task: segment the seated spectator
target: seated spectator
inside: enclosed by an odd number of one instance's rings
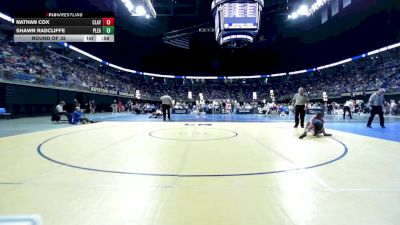
[[[67,104],[63,101],[59,101],[61,102],[53,109],[53,113],[52,116],[51,121],[55,122],[59,122],[61,118],[61,114],[62,115],[68,116],[67,117],[69,123],[71,120],[71,115],[62,108]]]

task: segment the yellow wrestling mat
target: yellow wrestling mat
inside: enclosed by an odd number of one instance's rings
[[[297,139],[303,129],[293,129],[291,123],[184,123],[104,122],[95,124],[0,138],[0,215],[36,214],[41,216],[44,225],[228,225],[304,224],[329,225],[347,224],[374,225],[399,224],[400,206],[400,143],[336,131],[328,131],[334,134],[333,138],[307,136],[304,140]]]

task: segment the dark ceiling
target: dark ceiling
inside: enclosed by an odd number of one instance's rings
[[[265,0],[265,7],[262,13],[261,28],[254,44],[245,48],[236,50],[224,49],[217,45],[212,32],[199,32],[199,28],[206,28],[213,27],[214,23],[210,10],[211,0],[152,0],[159,16],[154,21],[130,16],[120,0],[62,0],[30,1],[1,0],[0,12],[5,12],[12,16],[17,11],[113,11],[116,19],[115,43],[73,43],[77,46],[112,63],[135,70],[165,74],[188,75],[231,75],[264,74],[309,68],[359,54],[400,40],[400,0],[352,0],[352,4],[321,25],[321,19],[318,13],[312,17],[295,21],[287,20],[287,14],[300,5],[304,0]],[[167,40],[174,40],[170,37],[180,37],[177,41],[186,45],[189,49],[180,48],[163,42]]]

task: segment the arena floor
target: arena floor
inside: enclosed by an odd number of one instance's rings
[[[163,122],[159,119],[151,119],[144,115],[121,114],[117,115],[101,114],[91,118],[102,122],[86,125],[51,124],[48,117],[0,120],[0,215],[41,215],[43,225],[96,225],[100,224],[137,225],[236,225],[295,224],[336,225],[347,224],[380,225],[399,224],[400,200],[400,117],[386,117],[386,129],[380,128],[376,117],[371,130],[365,127],[367,116],[357,116],[353,119],[327,118],[327,131],[333,134],[333,138],[309,136],[302,140],[297,139],[304,129],[293,128],[292,117],[249,115],[173,115],[173,122]]]

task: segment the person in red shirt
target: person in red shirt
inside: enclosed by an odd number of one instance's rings
[[[123,105],[120,99],[118,102],[118,112],[122,112],[123,110]]]

